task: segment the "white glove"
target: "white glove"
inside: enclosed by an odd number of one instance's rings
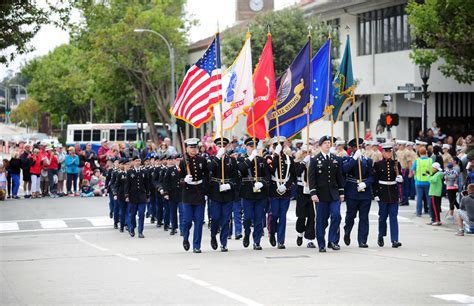
[[[278,155],[281,153],[282,149],[281,143],[280,145],[279,143],[276,147],[274,152]]]
[[[263,183],[259,182],[255,182],[254,187],[255,190],[259,190],[263,187]]]
[[[164,195],[164,199],[166,200],[169,200],[169,195]]]
[[[231,188],[230,184],[226,183],[227,184],[221,184],[219,187],[220,192],[223,192],[231,189]]]
[[[358,182],[358,188],[357,186],[358,191],[361,191],[366,189],[366,184],[364,182],[360,182],[359,184]]]
[[[161,190],[159,191],[161,195],[165,195],[163,194],[165,193],[163,189],[159,189]]]
[[[189,175],[189,174],[185,176],[184,181],[189,184],[190,183],[194,180],[193,179],[192,175]]]
[[[352,158],[355,160],[358,160],[361,156],[362,155],[360,150],[355,150],[357,151],[353,154]]]
[[[404,183],[402,182],[404,181],[402,176],[400,175],[399,174],[396,178],[396,182],[400,183]]]
[[[220,159],[225,153],[226,152],[225,148],[221,147],[220,149],[219,147],[218,153],[217,151],[216,157]]]
[[[115,200],[119,199],[118,198],[117,195],[114,195],[113,198]]]
[[[311,195],[311,200],[314,202],[319,202],[319,199],[317,195],[313,195],[312,197]]]
[[[253,161],[253,159],[257,156],[258,152],[255,148],[254,151],[253,149],[249,157],[247,158],[251,161]]]
[[[331,154],[336,154],[336,152],[337,152],[335,147],[331,147],[329,151]]]
[[[374,200],[378,202],[380,201],[380,199],[377,195],[375,198],[374,196]]]
[[[280,184],[282,185],[279,185],[277,189],[279,192],[281,194],[285,193],[287,189],[285,185],[284,184]]]
[[[307,155],[303,160],[304,163],[307,164],[310,162],[310,157],[311,159],[310,155]]]

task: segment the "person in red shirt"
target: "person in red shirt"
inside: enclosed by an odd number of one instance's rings
[[[58,171],[59,166],[58,159],[55,149],[51,147],[47,147],[46,151],[47,155],[48,153],[46,162],[48,165],[47,172],[48,170],[48,177],[50,193],[50,197],[54,198],[58,197],[57,193]]]
[[[39,155],[39,149],[35,148],[33,151],[33,153],[30,158],[31,160],[31,165],[30,169],[32,186],[31,185],[32,194],[32,198],[36,198],[41,197],[40,192],[40,188],[41,166],[41,159]]]
[[[83,179],[90,181],[92,176],[93,172],[92,168],[89,162],[85,162],[83,169]]]
[[[107,153],[109,150],[109,148],[108,143],[106,139],[103,139],[101,143],[101,146],[98,151],[98,156],[99,164],[102,169],[105,169],[106,164],[107,160]]]

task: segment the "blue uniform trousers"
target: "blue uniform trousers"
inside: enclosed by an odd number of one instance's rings
[[[240,199],[236,200],[232,203],[233,219],[235,230],[235,235],[241,235],[242,233],[242,200]]]
[[[254,226],[253,237],[254,244],[260,245],[260,241],[262,236],[263,228],[264,208],[266,199],[258,200],[242,199],[242,203],[244,212],[244,227],[245,235],[249,237],[251,230],[251,223]]]
[[[170,201],[168,201],[169,209],[170,221],[171,225],[171,229],[174,230],[178,229],[178,202]]]
[[[169,228],[170,226],[170,208],[169,201],[165,199],[162,199],[163,207],[163,222],[165,227]]]
[[[136,216],[138,211],[138,233],[143,233],[144,225],[145,214],[146,206],[146,201],[145,203],[141,203],[137,204],[133,203],[129,203],[129,210],[130,222],[131,228],[129,225],[129,231],[131,231],[136,228]]]
[[[271,198],[270,203],[271,207],[270,208],[271,213],[270,222],[271,235],[277,234],[277,241],[280,245],[285,243],[286,223],[286,218],[287,212],[289,208],[290,202],[290,198]]]
[[[183,235],[184,231],[184,207],[182,202],[178,202],[178,220],[179,228],[181,236]]]
[[[389,203],[379,202],[379,208],[378,237],[383,237],[387,235],[387,217],[389,217],[390,227],[391,241],[398,241],[398,222],[397,218],[398,212],[398,207],[399,207],[398,203]]]
[[[129,219],[127,205],[128,205],[127,202],[126,202],[122,200],[117,200],[116,203],[118,203],[119,209],[119,216],[120,216],[119,220],[121,228],[122,228],[126,225],[129,227],[131,227],[129,223]],[[114,212],[114,216],[115,218],[115,214]]]
[[[211,227],[211,237],[215,237],[220,227],[220,242],[221,246],[226,246],[229,233],[229,221],[232,210],[232,206],[233,202],[220,202],[212,200],[209,200],[209,206],[210,216],[212,220]]]
[[[369,214],[371,203],[371,199],[367,199],[357,200],[348,198],[346,204],[347,202],[347,210],[345,220],[345,227],[344,225],[345,235],[349,236],[352,230],[357,213],[358,213],[359,219],[358,234],[357,238],[359,244],[366,244],[369,232]]]
[[[164,207],[163,203],[164,199],[160,196],[156,196],[156,220],[158,224],[163,224],[163,217],[164,217],[163,213]]]
[[[183,223],[184,221],[183,228],[183,240],[189,240],[190,230],[194,222],[193,239],[193,249],[200,249],[201,247],[202,233],[204,217],[205,204],[191,205],[183,202],[183,210],[184,216]]]
[[[121,205],[120,200],[115,200],[113,201],[114,205],[113,212],[114,223],[116,224],[120,222],[121,218],[121,211],[120,209]]]
[[[317,216],[316,217],[316,237],[320,248],[326,248],[325,233],[326,229],[328,225],[328,220],[330,216],[331,223],[329,229],[328,241],[337,244],[339,241],[339,228],[341,220],[340,209],[341,204],[339,200],[328,202],[318,202],[316,205]]]
[[[401,191],[400,195],[400,203],[407,204],[409,203],[410,189],[410,183],[408,175],[409,175],[409,169],[402,169],[401,172],[401,174],[403,178],[403,183],[397,185],[401,186],[402,193]]]
[[[114,211],[115,204],[115,200],[113,198],[113,194],[110,189],[108,193],[109,201],[109,213],[113,213]]]

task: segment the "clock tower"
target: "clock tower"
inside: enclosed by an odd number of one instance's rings
[[[274,0],[236,0],[236,22],[239,22],[252,19],[259,13],[268,11],[272,11],[274,8]]]

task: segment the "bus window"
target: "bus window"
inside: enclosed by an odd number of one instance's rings
[[[74,130],[73,139],[74,142],[81,142],[82,140],[82,130]]]
[[[116,132],[116,141],[124,141],[125,139],[125,130],[123,129],[117,129]]]
[[[126,140],[129,141],[136,141],[137,139],[137,130],[135,129],[127,129]]]
[[[83,141],[91,141],[91,130],[83,130]]]
[[[112,128],[109,132],[109,141],[115,141],[116,139],[116,130],[112,130]]]
[[[99,130],[93,130],[92,133],[92,141],[97,141],[97,142],[101,140],[100,138],[101,134],[101,131]]]

